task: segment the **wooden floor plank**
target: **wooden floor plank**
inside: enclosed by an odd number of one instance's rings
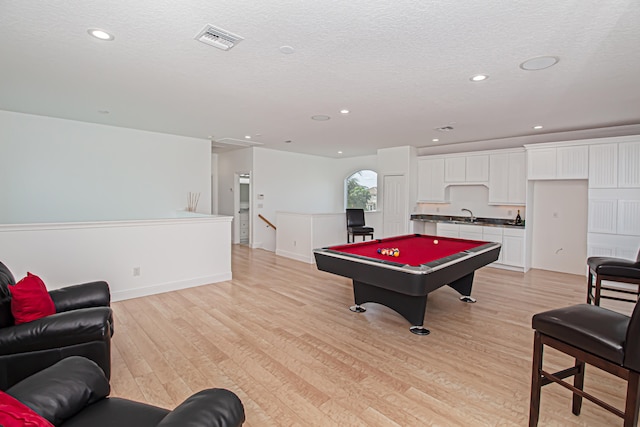
[[[230,281],[114,303],[115,333],[113,340],[113,394],[167,407],[177,406],[188,394],[207,387],[224,387],[235,391],[244,402],[248,426],[471,426],[518,426],[527,425],[533,337],[531,318],[536,312],[586,302],[586,277],[532,269],[525,274],[486,267],[476,272],[473,287],[474,304],[459,302],[457,292],[445,287],[430,294],[424,323],[432,332],[427,336],[411,335],[407,321],[392,310],[378,304],[365,304],[367,312],[359,314],[347,310],[353,303],[353,291],[350,280],[317,270],[316,266],[280,257],[273,253],[237,245],[233,247],[233,277]],[[599,426],[622,425],[619,419],[585,400],[581,416],[572,416],[570,392],[554,384],[543,388],[539,426]],[[584,387],[621,408],[624,396],[624,382],[589,366]],[[545,367],[550,370],[568,367],[573,360],[551,349],[545,352]],[[630,304],[602,303],[612,309],[629,312]]]

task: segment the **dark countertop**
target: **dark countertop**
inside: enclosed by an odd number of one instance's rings
[[[515,225],[515,220],[500,218],[490,218],[474,217],[474,221],[472,222],[469,216],[434,215],[430,214],[412,214],[410,219],[414,221],[431,222],[437,222],[457,224],[477,225],[484,226],[492,226],[509,227],[522,229],[525,227],[524,220],[522,224]]]

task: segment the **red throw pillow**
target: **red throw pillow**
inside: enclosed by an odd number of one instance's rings
[[[13,397],[0,390],[0,425],[4,427],[54,427],[51,423],[31,409]]]
[[[11,310],[16,324],[26,323],[55,313],[55,307],[43,281],[37,276],[27,272],[27,276],[14,285],[9,287],[11,294]]]

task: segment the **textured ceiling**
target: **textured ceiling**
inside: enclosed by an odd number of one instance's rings
[[[373,154],[380,148],[408,145],[429,149],[435,146],[493,148],[566,138],[640,133],[640,2],[636,0],[493,0],[487,1],[453,0],[294,0],[260,1],[76,0],[49,2],[30,0],[0,0],[0,109],[204,138],[243,140],[246,135],[270,148],[333,157]],[[224,52],[193,39],[206,24],[213,24],[245,38],[232,49]],[[518,67],[525,59],[549,54],[561,59],[556,66],[540,71],[524,71]],[[89,36],[86,29],[98,27],[115,34],[115,41],[103,42]],[[490,76],[485,82],[472,82],[468,79],[479,72]],[[329,115],[329,121],[311,121],[312,115]],[[280,46],[293,46],[294,54],[281,53]],[[441,133],[434,128],[451,125],[455,130]],[[351,114],[340,115],[341,108],[349,108]],[[531,128],[539,123],[545,126],[538,132]]]

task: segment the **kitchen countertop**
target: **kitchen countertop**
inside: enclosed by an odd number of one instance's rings
[[[490,218],[474,217],[474,221],[471,221],[471,217],[467,216],[437,215],[427,214],[412,214],[410,219],[414,221],[431,222],[435,223],[439,222],[444,223],[490,226],[508,227],[522,229],[525,227],[524,220],[522,224],[515,225],[515,220],[500,218]]]

